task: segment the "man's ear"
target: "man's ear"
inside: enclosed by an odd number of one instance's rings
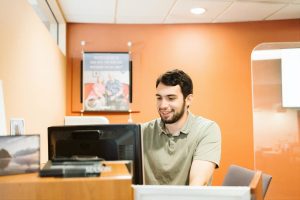
[[[188,108],[189,108],[192,103],[193,98],[193,94],[189,94],[186,98],[185,101]]]

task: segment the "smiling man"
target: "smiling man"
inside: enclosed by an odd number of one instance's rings
[[[157,108],[160,118],[151,121],[146,123],[142,124],[144,155],[145,183],[149,185],[167,184],[174,185],[210,185],[212,176],[215,169],[219,167],[221,152],[221,135],[219,126],[215,122],[193,114],[189,110],[193,97],[193,84],[191,79],[185,72],[176,69],[163,74],[156,80],[156,98]]]

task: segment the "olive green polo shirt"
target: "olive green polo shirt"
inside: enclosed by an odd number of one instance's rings
[[[149,185],[167,184],[174,185],[189,185],[189,172],[193,160],[203,160],[212,162],[219,166],[221,154],[221,134],[219,126],[214,122],[199,116],[196,116],[189,112],[188,118],[178,136],[173,136],[167,133],[165,127],[160,118],[154,120],[146,123],[142,124],[144,160],[145,183]]]

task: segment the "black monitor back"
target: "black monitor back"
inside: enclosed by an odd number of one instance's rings
[[[86,157],[95,157],[106,160],[131,160],[133,169],[129,169],[133,171],[133,184],[143,184],[143,169],[142,158],[141,129],[139,124],[104,124],[102,125],[90,125],[68,126],[54,126],[48,128],[48,156],[49,160],[53,160],[59,158]]]

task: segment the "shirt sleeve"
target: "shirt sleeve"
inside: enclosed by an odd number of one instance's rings
[[[221,156],[221,132],[219,126],[214,122],[208,125],[208,126],[201,135],[203,134],[196,149],[195,153],[193,157],[194,160],[202,160],[209,161],[215,163],[217,168],[219,167]]]

